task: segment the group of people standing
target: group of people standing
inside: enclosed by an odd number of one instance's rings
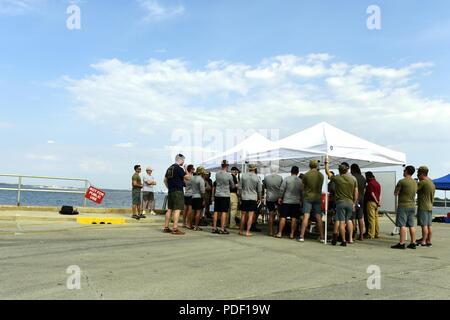
[[[269,212],[268,227],[268,234],[276,238],[282,238],[287,221],[290,220],[290,238],[301,242],[305,242],[305,234],[313,214],[320,237],[318,241],[325,243],[323,218],[324,210],[322,187],[324,182],[324,176],[319,169],[319,163],[316,159],[309,162],[309,172],[301,175],[298,166],[292,167],[290,176],[284,178],[278,174],[278,167],[272,165],[271,173],[262,180],[257,173],[257,165],[248,164],[248,172],[241,174],[235,166],[229,173],[229,164],[225,159],[221,164],[221,169],[216,174],[214,184],[210,178],[210,174],[203,167],[185,166],[185,156],[178,154],[175,163],[167,169],[164,182],[168,190],[168,208],[165,221],[164,232],[179,235],[185,234],[179,227],[179,218],[183,212],[183,228],[201,232],[200,221],[206,207],[213,202],[214,210],[212,217],[212,233],[225,235],[229,234],[227,227],[236,228],[237,216],[240,220],[239,234],[250,237],[253,224],[257,219],[258,209],[263,202]],[[334,212],[332,246],[341,241],[341,247],[365,239],[376,239],[380,237],[378,211],[381,205],[381,186],[377,181],[373,172],[366,172],[364,178],[358,165],[345,163],[339,165],[339,175],[335,175],[329,168],[328,157],[325,163],[325,172],[329,180],[329,210]],[[409,166],[404,169],[404,179],[400,180],[395,190],[395,194],[399,198],[396,224],[400,229],[400,243],[391,248],[405,249],[406,228],[410,228],[411,244],[407,247],[414,249],[419,245],[431,247],[431,235],[432,210],[435,190],[433,182],[428,177],[428,168],[420,167],[418,171],[418,182],[412,178],[416,168]],[[418,222],[422,229],[423,238],[416,242],[414,224],[416,194],[418,194]],[[137,170],[133,178],[133,205],[138,198],[137,190],[143,187]],[[278,230],[274,230],[274,222],[277,214],[279,218]],[[144,181],[152,186],[157,184],[147,177]],[[168,227],[173,218],[173,228]]]

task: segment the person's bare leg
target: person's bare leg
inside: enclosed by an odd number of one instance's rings
[[[192,228],[192,206],[188,206],[188,211],[186,219],[186,223],[189,228]]]
[[[246,222],[247,213],[243,212],[241,212],[240,230],[239,234],[242,235],[244,235],[244,226]]]
[[[410,227],[412,228],[409,228],[411,240],[411,243],[415,244],[416,242],[416,228],[414,227]]]
[[[254,214],[254,212],[249,212],[248,214],[247,229],[246,236],[251,236],[252,234],[250,232],[252,226]]]
[[[280,218],[279,227],[279,228],[278,232],[277,237],[282,237],[286,221],[286,219],[284,218]]]
[[[178,223],[181,210],[174,210],[173,225],[174,230],[177,230],[178,228]]]
[[[271,212],[269,212],[268,229],[268,234],[269,236],[273,236],[273,230],[274,216],[275,212],[273,211]]]
[[[349,235],[349,242],[352,243],[353,243],[353,229],[354,231],[352,220],[349,220],[347,223],[347,227]]]
[[[340,234],[342,238],[342,242],[346,242],[346,223],[344,221],[340,221],[342,222],[339,222],[339,226]],[[351,223],[350,219],[348,222],[349,223]]]
[[[215,230],[217,229],[217,222],[218,216],[218,212],[214,212],[213,215],[213,222],[212,229]]]
[[[186,205],[184,206],[183,215],[183,222],[182,220],[183,226],[186,226],[187,224],[187,217],[189,213],[188,208],[188,206]]]
[[[324,232],[324,225],[321,214],[316,214],[316,222],[317,224],[319,229],[320,239],[323,240],[325,239]]]
[[[432,227],[430,226],[428,226],[428,233],[427,244],[432,244]]]
[[[364,232],[365,234],[365,227],[364,218],[360,219],[359,220],[359,234],[362,239],[363,237]]]
[[[357,227],[356,220],[352,219],[349,221],[351,221],[352,227],[351,240],[353,237],[353,232],[356,231]]]
[[[422,239],[421,244],[425,245],[427,243],[428,239],[428,227],[426,226],[422,226]]]
[[[138,206],[134,205],[132,207],[132,212],[133,216],[138,215],[136,214],[137,208],[137,207]]]
[[[300,238],[304,239],[304,234],[305,236],[306,229],[308,225],[310,216],[310,213],[304,213],[304,215],[302,221],[300,234]]]
[[[199,226],[201,215],[201,210],[197,210],[195,214],[195,228],[198,228]]]
[[[172,211],[173,210],[169,209],[166,211],[165,222],[165,228],[169,228],[170,221],[172,213]]]
[[[227,212],[222,212],[221,215],[221,230],[224,231],[225,231],[227,219]]]
[[[294,239],[295,237],[295,235],[297,227],[297,219],[293,218],[292,219],[291,224],[291,228],[290,239]]]
[[[406,240],[406,231],[407,233],[406,227],[401,227],[400,230],[400,244],[405,244]]]

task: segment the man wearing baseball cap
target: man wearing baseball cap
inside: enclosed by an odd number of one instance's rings
[[[311,160],[309,165],[310,169],[303,177],[304,197],[303,211],[304,213],[300,234],[298,241],[303,242],[306,229],[308,225],[310,215],[313,211],[316,216],[316,220],[319,228],[320,236],[320,240],[323,244],[325,242],[324,233],[324,229],[322,219],[321,201],[322,189],[324,180],[324,176],[318,169],[319,164],[317,160]]]
[[[419,180],[417,192],[418,196],[418,211],[417,216],[418,224],[422,229],[422,239],[417,240],[416,244],[425,247],[432,247],[432,213],[435,194],[436,189],[434,184],[432,180],[428,177],[429,170],[427,166],[422,166],[418,169],[418,173],[417,175]]]
[[[346,235],[346,227],[348,227],[349,243],[353,243],[352,236],[353,230],[351,220],[354,209],[355,210],[358,197],[357,181],[354,177],[348,174],[349,166],[344,164],[339,165],[339,176],[333,176],[329,169],[328,155],[325,164],[325,170],[327,175],[330,180],[335,182],[336,217],[333,233],[332,245],[337,245],[338,235],[340,233],[342,241],[341,246],[347,246]]]
[[[232,176],[229,172],[228,174],[229,163],[225,160],[221,164],[221,170],[216,173],[216,179],[214,183],[212,194],[214,201],[214,209],[213,220],[212,233],[225,234],[229,234],[225,227],[226,226],[227,214],[230,208],[230,189],[234,188],[234,184]],[[217,227],[218,214],[221,214],[221,228],[220,231]]]
[[[410,230],[411,242],[407,247],[410,249],[416,249],[416,233],[414,217],[416,213],[416,203],[415,199],[418,187],[417,184],[412,177],[415,172],[415,166],[407,166],[403,171],[404,178],[399,181],[395,189],[394,193],[398,198],[398,205],[396,219],[396,225],[400,230],[400,242],[397,244],[390,247],[393,249],[406,249],[406,238],[407,228]]]
[[[143,192],[143,212],[141,216],[141,217],[145,218],[145,214],[146,210],[151,214],[153,215],[157,214],[154,211],[155,207],[154,188],[154,187],[157,183],[155,179],[153,178],[152,174],[153,170],[150,166],[146,168],[146,173],[143,180],[144,180]]]
[[[248,167],[249,172],[243,174],[238,187],[242,199],[241,208],[240,234],[249,237],[253,235],[250,232],[251,226],[252,228],[253,218],[258,206],[258,202],[262,201],[261,200],[262,190],[262,184],[259,178],[256,173],[257,167],[255,164],[249,164]],[[244,235],[244,228],[245,224],[247,224],[247,230]]]

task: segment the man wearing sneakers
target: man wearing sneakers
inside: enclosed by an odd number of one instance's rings
[[[132,218],[139,220],[141,217],[141,191],[143,187],[142,180],[140,176],[141,170],[141,166],[139,165],[135,165],[134,168],[134,173],[132,176]]]
[[[230,208],[230,190],[234,188],[234,184],[232,175],[228,172],[229,164],[225,159],[221,165],[221,170],[216,173],[216,180],[213,187],[212,195],[214,202],[214,209],[213,220],[212,233],[225,234],[229,234],[225,227],[227,219],[227,215]],[[221,228],[220,231],[217,227],[217,222],[219,213],[221,216]]]
[[[304,197],[303,210],[304,214],[299,239],[298,237],[298,241],[303,242],[306,229],[308,225],[311,212],[315,213],[320,235],[320,240],[323,244],[324,240],[324,228],[322,220],[322,212],[321,208],[322,204],[321,200],[322,190],[324,180],[324,176],[318,169],[318,164],[319,164],[317,160],[311,160],[309,165],[310,169],[304,176],[303,179]]]
[[[415,168],[412,166],[407,166],[404,171],[404,178],[399,181],[395,189],[395,196],[398,196],[398,205],[396,221],[396,226],[400,228],[400,242],[390,248],[395,249],[406,249],[406,236],[407,228],[409,228],[411,238],[411,242],[407,247],[411,249],[416,249],[416,234],[414,218],[416,209],[415,199],[417,191],[417,183],[412,177],[415,172]]]
[[[168,209],[166,213],[164,233],[171,233],[175,235],[183,235],[184,233],[178,229],[178,222],[181,211],[184,209],[184,194],[183,189],[185,185],[185,182],[189,181],[190,178],[183,168],[185,157],[181,154],[176,155],[176,163],[167,169],[165,176],[164,182],[168,190]],[[173,230],[169,229],[170,220],[173,213]]]
[[[250,232],[251,227],[253,222],[253,218],[256,210],[257,210],[258,204],[261,200],[262,190],[262,184],[259,178],[256,173],[257,168],[255,164],[249,164],[248,167],[249,172],[242,174],[241,180],[239,182],[239,186],[238,188],[241,194],[241,208],[240,234],[249,237],[253,235]],[[244,225],[247,224],[247,230],[244,235]]]
[[[205,171],[203,167],[199,166],[196,171],[195,175],[191,178],[192,198],[192,210],[194,221],[194,226],[191,230],[198,231],[203,231],[199,226],[202,211],[205,206],[205,194],[206,190],[205,185]],[[192,227],[192,220],[190,224]]]
[[[357,182],[355,178],[348,174],[349,167],[344,164],[339,165],[339,176],[333,176],[329,169],[328,155],[325,164],[325,170],[327,175],[330,180],[335,182],[336,217],[336,221],[334,225],[332,245],[336,245],[337,243],[339,233],[340,233],[342,242],[340,246],[347,246],[346,235],[346,227],[348,227],[349,243],[353,243],[352,235],[353,231],[351,220],[353,212],[355,209],[358,198]]]
[[[275,238],[282,238],[284,228],[286,222],[286,218],[291,217],[291,226],[290,239],[294,239],[297,226],[297,221],[300,215],[301,208],[302,182],[298,176],[299,172],[299,168],[295,165],[291,170],[291,176],[285,178],[280,188],[280,196],[278,201],[279,205],[282,205],[280,215],[280,220],[278,233]]]
[[[277,201],[280,195],[280,189],[283,182],[282,176],[278,175],[278,167],[274,165],[271,168],[271,174],[265,177],[263,184],[263,188],[265,196],[266,205],[269,211],[268,232],[269,236],[273,236],[273,224],[275,215],[277,208]]]
[[[417,214],[418,224],[422,229],[422,238],[416,242],[416,244],[425,247],[432,247],[432,212],[436,188],[432,180],[428,177],[429,169],[425,166],[421,166],[418,170],[418,178],[419,180],[417,193],[418,195],[418,212]]]

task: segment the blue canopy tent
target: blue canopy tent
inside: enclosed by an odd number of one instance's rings
[[[450,174],[446,176],[438,179],[433,180],[437,190],[444,190],[444,194],[445,194],[444,198],[445,208],[447,208],[447,198],[446,191],[449,190],[450,190]]]

